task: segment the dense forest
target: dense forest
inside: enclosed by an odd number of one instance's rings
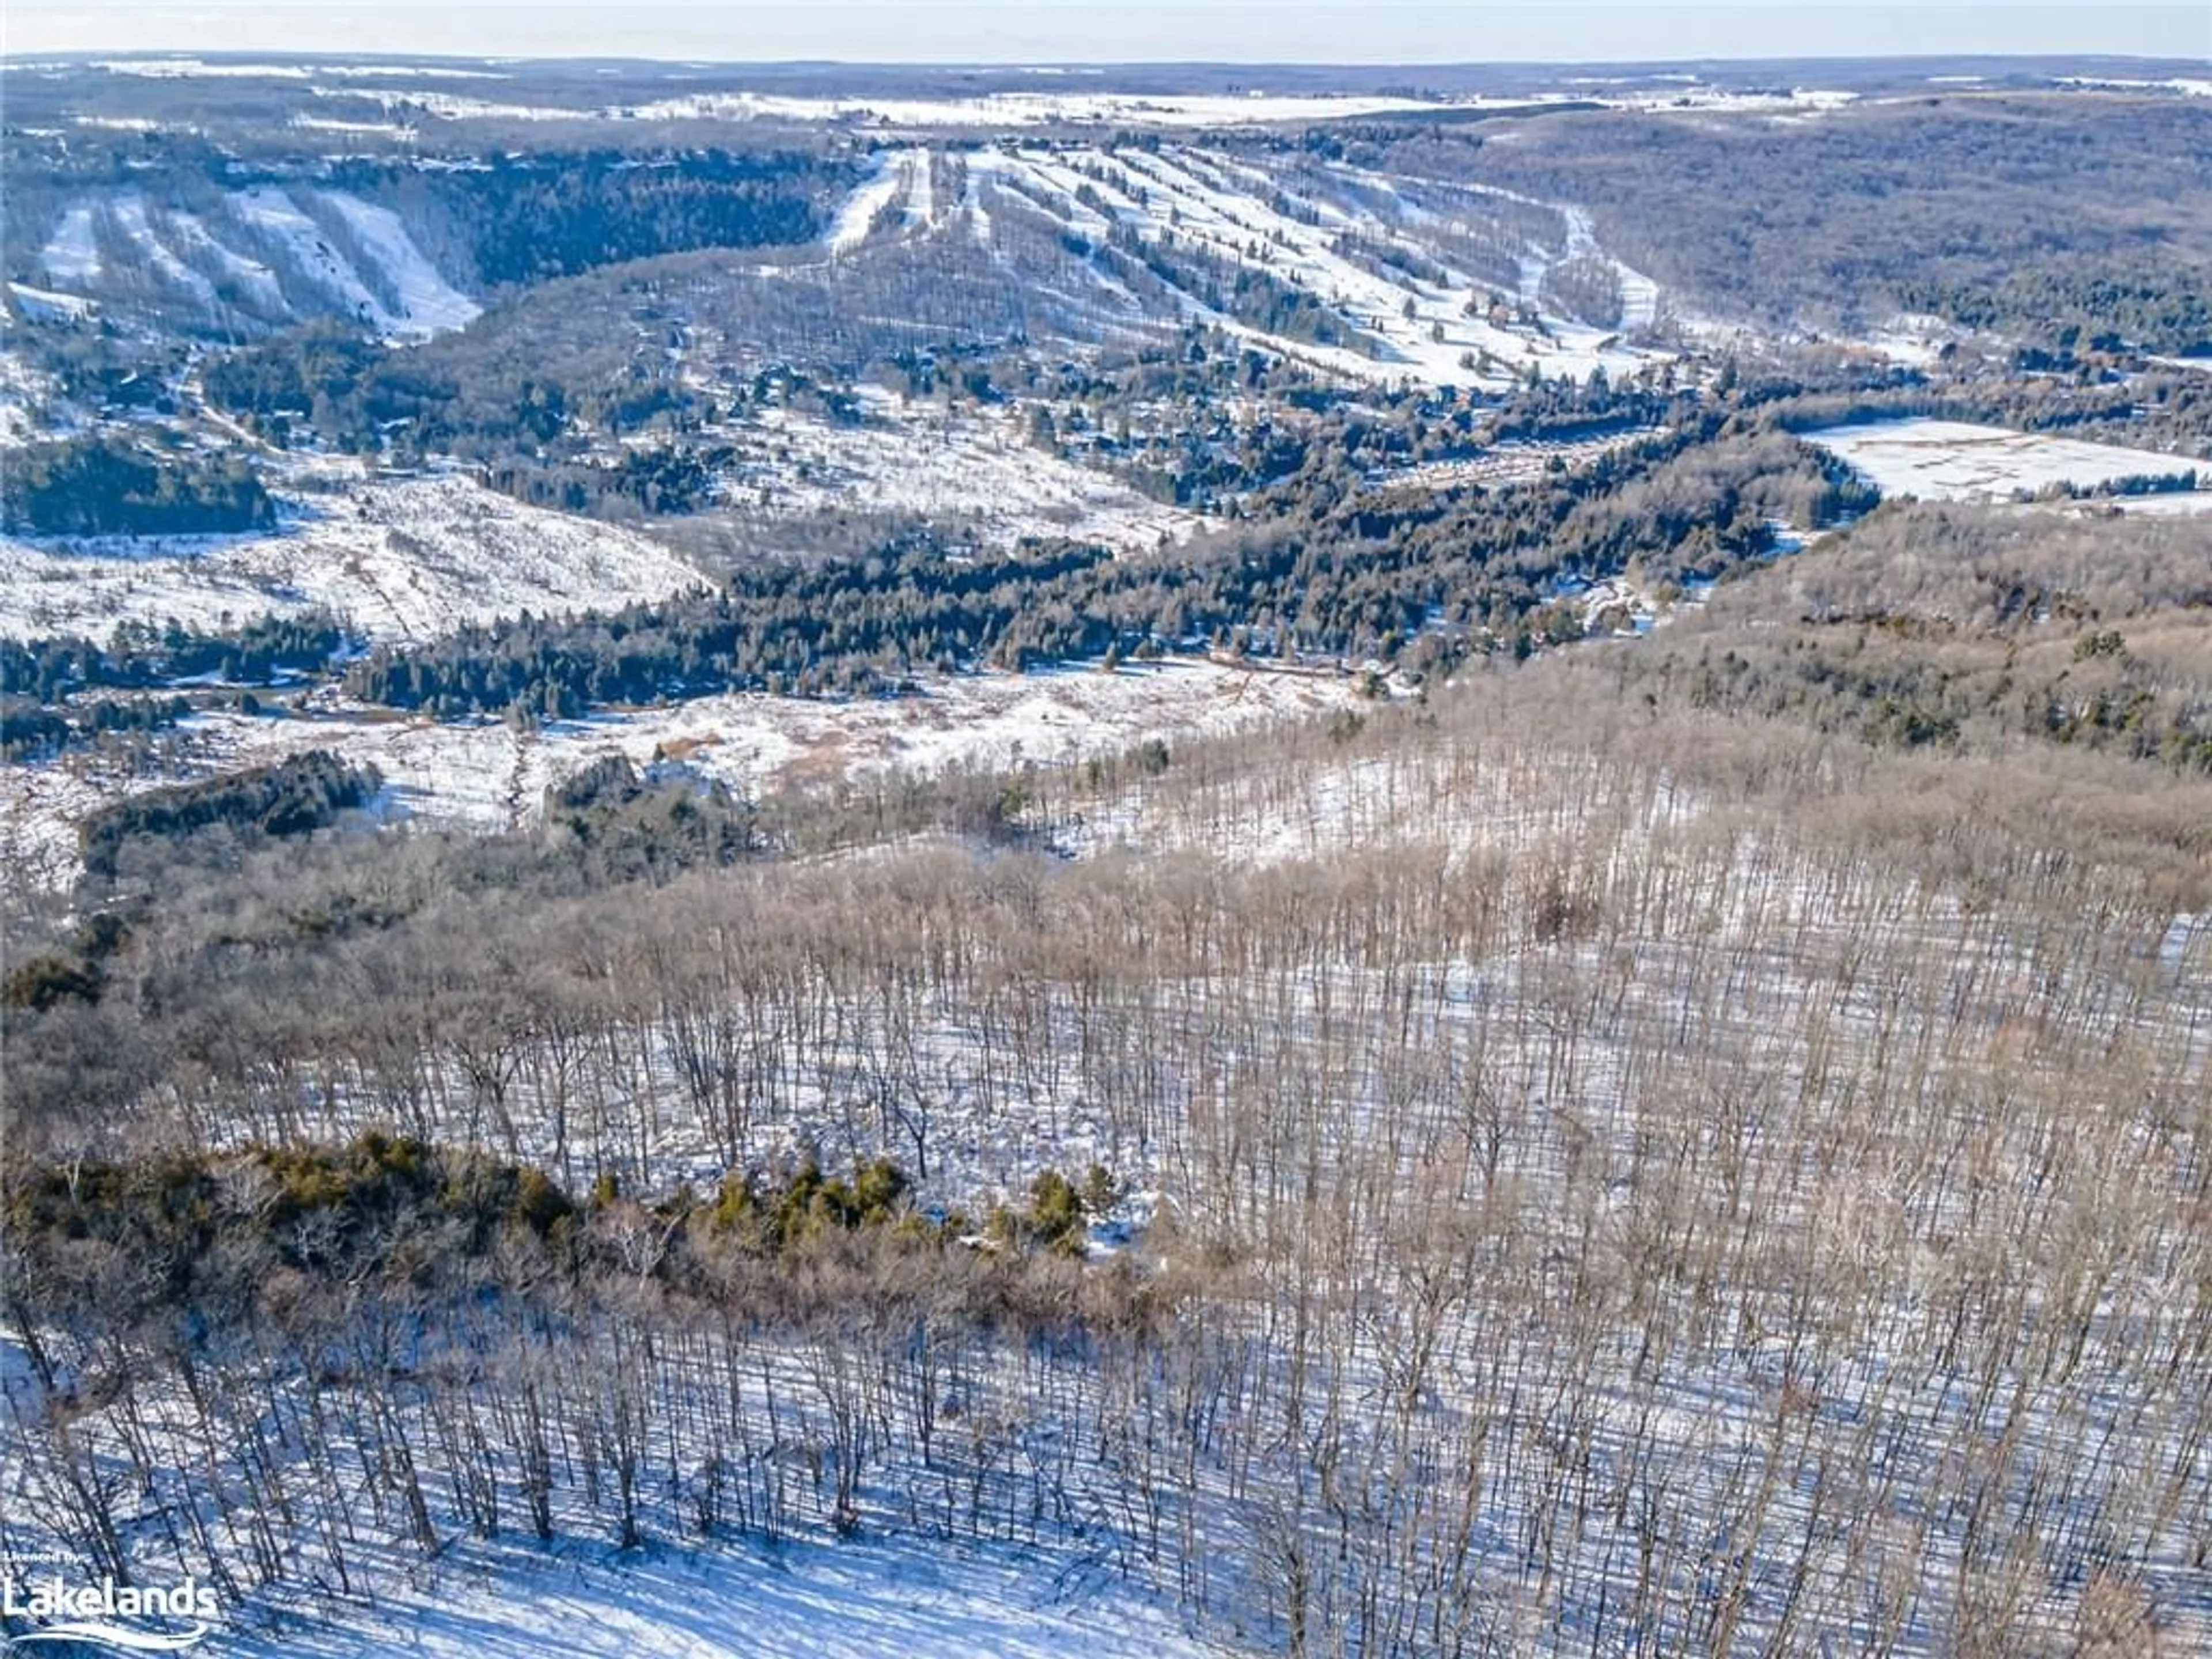
[[[474,270],[486,285],[529,283],[627,261],[693,250],[803,244],[814,240],[827,217],[823,204],[857,182],[858,168],[850,160],[833,161],[811,150],[699,151],[642,155],[611,148],[577,154],[521,155],[495,152],[484,168],[445,173],[437,185],[449,213],[465,227]]]
[[[1363,161],[1442,179],[1480,179],[1590,208],[1607,247],[1703,308],[1789,327],[1850,331],[1883,327],[1895,313],[1925,313],[2055,349],[2115,337],[2162,352],[2212,349],[2212,189],[2192,158],[2212,145],[2212,114],[2192,99],[2108,99],[2087,108],[2069,99],[1967,92],[1895,100],[1802,124],[1600,114],[1546,119],[1512,143],[1487,143],[1480,132],[1357,146]]]
[[[140,689],[210,676],[228,683],[269,684],[286,675],[319,672],[349,641],[335,618],[313,610],[288,616],[266,615],[229,629],[198,630],[173,620],[161,627],[127,621],[118,623],[104,645],[78,636],[0,640],[0,695],[26,696],[50,703],[78,690],[110,688]]]
[[[0,528],[34,535],[194,535],[267,528],[276,521],[276,507],[247,463],[234,455],[216,459],[180,453],[164,453],[104,436],[26,446],[9,455],[7,488],[0,495]]]
[[[297,836],[331,825],[344,813],[367,805],[382,782],[374,768],[348,765],[325,751],[315,750],[279,763],[136,795],[101,809],[84,820],[80,831],[84,867],[94,878],[114,878],[127,845],[137,841],[168,842],[218,826],[245,840]]]

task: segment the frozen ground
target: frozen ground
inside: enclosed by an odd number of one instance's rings
[[[735,1659],[805,1655],[813,1659],[1192,1659],[1230,1651],[1188,1635],[1170,1608],[1102,1573],[1084,1574],[1072,1588],[1060,1580],[1066,1563],[1039,1550],[968,1551],[944,1545],[866,1540],[841,1546],[793,1542],[774,1549],[737,1546],[723,1551],[576,1552],[559,1558],[513,1547],[501,1562],[447,1573],[368,1608],[346,1609],[325,1623],[291,1623],[270,1634],[223,1632],[221,1651],[244,1659],[377,1659],[400,1652],[433,1659]]]
[[[276,531],[236,537],[0,539],[0,634],[23,637],[73,632],[104,641],[118,621],[179,621],[209,628],[236,623],[263,612],[328,608],[378,639],[413,640],[517,611],[603,607],[672,594],[703,580],[699,572],[670,550],[633,532],[530,507],[455,475],[347,483],[341,492],[283,498],[286,518]]]
[[[2212,511],[2212,492],[2201,485],[2212,480],[2212,465],[2189,456],[2114,447],[1999,428],[1923,417],[1821,428],[1801,434],[1806,441],[1828,448],[1888,494],[1929,500],[2001,501],[2060,484],[2085,489],[2131,477],[2162,476],[2194,469],[2200,474],[2200,489],[2194,493],[2124,500],[2120,504],[2131,509],[2155,501],[2159,511]]]
[[[76,871],[75,824],[102,803],[181,778],[207,775],[319,748],[377,766],[386,777],[387,814],[447,827],[502,830],[532,822],[545,787],[599,758],[621,754],[641,768],[665,757],[746,795],[778,784],[819,784],[896,768],[928,773],[962,763],[1006,766],[1116,753],[1150,738],[1221,732],[1347,706],[1356,698],[1352,680],[1340,676],[1234,667],[1202,659],[1177,658],[1156,664],[1018,674],[992,672],[927,681],[921,694],[893,699],[800,700],[746,693],[702,698],[672,706],[549,724],[525,733],[496,721],[441,725],[316,697],[309,713],[290,719],[212,713],[187,721],[171,775],[121,774],[90,757],[0,768],[0,855],[24,881],[64,885]]]

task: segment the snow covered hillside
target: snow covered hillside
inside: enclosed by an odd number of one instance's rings
[[[840,208],[828,244],[842,257],[933,234],[997,248],[1000,218],[1039,218],[1077,249],[1091,248],[1086,276],[1109,313],[1135,301],[1116,254],[1142,253],[1172,291],[1151,320],[1161,325],[1200,317],[1331,374],[1359,380],[1503,386],[1534,371],[1548,379],[1632,373],[1656,355],[1623,343],[1624,334],[1651,325],[1662,309],[1657,285],[1603,252],[1585,215],[1469,183],[1395,183],[1350,166],[1231,154],[1214,147],[1175,143],[1114,144],[1004,140],[936,151],[917,145],[886,152],[873,176]],[[1337,320],[1339,340],[1310,338],[1243,319],[1206,299],[1212,272],[1245,273],[1307,299]],[[1568,315],[1561,295],[1572,292],[1599,321]],[[941,170],[950,185],[941,198],[933,182]]]
[[[738,455],[719,481],[723,502],[760,521],[769,546],[779,539],[775,524],[832,512],[915,515],[946,527],[966,525],[992,546],[1006,546],[1024,537],[1064,538],[1138,552],[1184,539],[1202,526],[1200,514],[1152,501],[1109,475],[1048,453],[1026,440],[1017,411],[988,406],[957,412],[866,387],[855,399],[866,418],[860,423],[837,422],[786,408],[769,408],[743,424],[703,428],[704,438],[732,440]]]
[[[264,612],[326,608],[378,640],[418,640],[466,622],[550,609],[604,607],[674,593],[702,581],[701,573],[665,547],[633,532],[530,507],[455,474],[397,479],[324,478],[313,493],[280,495],[285,519],[275,531],[231,537],[0,540],[0,635],[78,634],[104,640],[119,620],[161,623],[170,617],[206,629],[236,623]]]
[[[388,340],[416,340],[467,325],[481,307],[435,267],[395,210],[341,190],[263,183],[227,191],[203,212],[133,189],[88,195],[68,204],[49,234],[38,259],[40,277],[53,290],[92,301],[123,300],[154,307],[168,325],[191,330],[218,328],[238,319],[266,324],[334,317],[360,323]]]

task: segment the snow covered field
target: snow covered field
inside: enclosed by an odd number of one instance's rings
[[[699,572],[668,550],[637,533],[527,507],[456,475],[346,483],[341,493],[282,498],[287,517],[276,531],[236,537],[0,540],[0,633],[21,637],[73,632],[103,640],[120,620],[220,627],[264,612],[328,608],[378,639],[411,640],[520,611],[607,606],[674,593],[703,580]]]
[[[985,128],[1108,125],[1187,128],[1339,119],[1433,109],[1436,100],[1407,97],[1337,95],[1285,96],[1256,90],[1242,95],[1147,94],[1114,92],[1003,93],[969,98],[928,97],[824,99],[741,93],[690,94],[599,113],[652,120],[686,119],[744,120],[773,118],[890,128],[981,127]],[[1455,100],[1468,107],[1518,107],[1527,100]]]
[[[2154,504],[2158,512],[2212,511],[2212,465],[2190,457],[2086,442],[2068,438],[1929,418],[1913,418],[1821,428],[1802,434],[1805,441],[1832,451],[1888,494],[1929,500],[2000,501],[2060,484],[2085,489],[2131,477],[2169,475],[2193,469],[2200,474],[2200,489],[2190,494],[2123,499],[2119,504],[2130,510]]]
[[[1116,125],[1180,129],[1285,124],[1446,111],[1510,110],[1567,101],[1628,109],[1802,116],[1824,112],[1855,100],[1852,93],[1812,87],[1739,90],[1708,84],[1695,75],[1567,77],[1554,89],[1527,93],[1296,93],[1255,85],[1217,91],[1141,92],[1113,87],[1101,68],[1037,65],[1036,89],[967,93],[935,90],[926,84],[886,95],[797,94],[741,88],[683,92],[617,104],[562,94],[560,103],[477,97],[422,86],[423,82],[513,82],[523,72],[496,60],[481,65],[335,65],[315,62],[213,62],[187,55],[111,59],[92,65],[114,75],[160,79],[248,78],[295,82],[316,97],[372,100],[447,120],[800,122],[871,129],[981,128]],[[34,62],[20,65],[24,71],[54,73],[76,65]],[[2186,91],[2203,82],[2165,83]]]
[[[388,815],[448,827],[503,830],[532,822],[545,787],[604,757],[623,755],[642,769],[664,755],[678,758],[697,775],[749,794],[778,784],[822,784],[894,768],[927,773],[957,764],[1049,763],[1121,751],[1149,738],[1223,732],[1352,705],[1354,682],[1338,676],[1234,667],[1202,659],[1173,659],[1157,664],[1018,674],[990,672],[926,682],[921,694],[894,699],[798,700],[749,692],[696,699],[664,708],[607,714],[520,732],[499,721],[443,725],[346,705],[319,694],[305,717],[284,719],[210,713],[185,726],[179,776],[205,776],[321,748],[384,773]],[[0,854],[24,879],[59,886],[75,872],[75,823],[104,802],[176,779],[118,774],[96,762],[78,758],[0,769]]]
[[[870,419],[864,424],[839,423],[788,409],[765,410],[756,421],[725,429],[739,451],[720,488],[726,503],[778,519],[843,511],[918,515],[941,525],[969,524],[990,543],[1004,546],[1026,536],[1069,538],[1140,552],[1187,538],[1203,525],[1200,514],[1155,501],[1104,473],[1065,460],[1028,442],[1014,413],[989,409],[947,413],[937,405],[864,388],[860,399]]]

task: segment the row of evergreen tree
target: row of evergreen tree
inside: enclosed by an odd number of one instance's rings
[[[452,717],[488,712],[567,718],[599,706],[751,689],[799,695],[896,691],[911,674],[991,664],[1012,668],[1196,644],[1273,654],[1430,660],[1439,649],[1522,635],[1567,577],[1596,579],[1638,563],[1650,578],[1713,574],[1767,550],[1778,501],[1802,495],[1816,521],[1860,510],[1874,498],[1832,463],[1783,438],[1759,446],[1717,442],[1718,418],[1625,446],[1583,469],[1510,489],[1373,489],[1294,476],[1251,503],[1252,526],[1176,559],[1118,559],[1097,546],[1030,543],[992,557],[924,530],[903,533],[865,557],[749,563],[721,590],[574,617],[529,617],[465,627],[423,647],[372,653],[347,670],[346,690],[364,700]]]
[[[173,453],[161,453],[119,438],[101,434],[27,446],[9,457],[8,488],[0,496],[0,526],[11,533],[39,535],[173,535],[234,532],[269,527],[276,520],[274,503],[248,465],[237,455],[217,459]]]

